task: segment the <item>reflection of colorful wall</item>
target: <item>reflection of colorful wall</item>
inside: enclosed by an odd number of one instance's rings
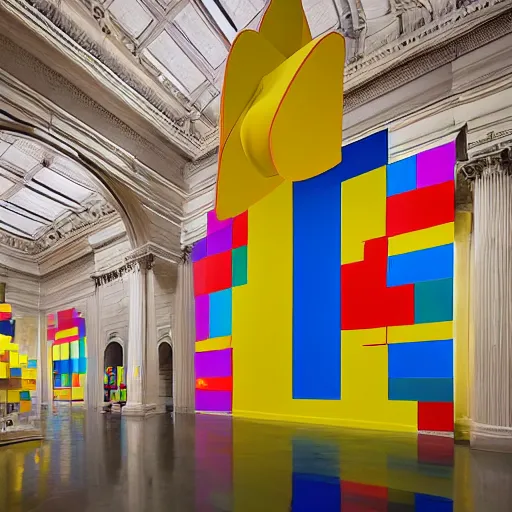
[[[196,245],[194,264],[198,339],[207,338],[212,344],[211,333],[205,336],[201,295],[229,288],[229,305],[209,309],[209,328],[222,319],[230,329],[233,366],[233,411],[234,415],[399,430],[430,430],[453,431],[453,272],[455,143],[450,143],[389,165],[387,131],[383,131],[343,148],[343,162],[326,173],[304,182],[286,183],[248,210],[247,285],[230,289],[231,282],[220,283],[220,276],[227,276],[232,257],[227,246],[208,256],[208,246],[216,231],[209,230],[207,238]],[[196,361],[202,376],[215,377],[227,364],[212,355],[206,361]],[[196,408],[201,411],[201,398]]]
[[[52,342],[53,380],[53,393],[55,401],[84,401],[85,385],[87,366],[86,333],[85,320],[75,308],[57,312],[57,324],[54,315],[48,315],[48,334],[47,339]]]
[[[209,212],[207,224],[207,237],[196,245],[192,254],[194,265],[194,280],[196,319],[196,349],[195,362],[196,384],[196,409],[200,411],[209,411],[232,412],[232,306],[233,290],[237,287],[243,287],[247,282],[247,214],[243,214],[236,218],[223,222],[217,220],[214,212]]]
[[[12,309],[10,304],[0,303],[0,416],[12,413],[29,413],[32,408],[32,398],[36,393],[37,365],[37,359],[31,358],[27,355],[19,352],[19,345],[15,342],[15,322],[12,318]]]

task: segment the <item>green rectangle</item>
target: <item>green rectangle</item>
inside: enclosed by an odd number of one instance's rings
[[[424,323],[450,321],[453,320],[453,278],[414,283],[414,292],[415,323]]]
[[[389,400],[417,401],[420,402],[453,402],[453,378],[390,378],[388,381],[388,396]]]
[[[247,246],[242,246],[232,251],[232,285],[233,287],[247,284]]]

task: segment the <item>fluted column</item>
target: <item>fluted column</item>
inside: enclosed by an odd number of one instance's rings
[[[472,410],[471,445],[476,448],[500,451],[512,451],[512,179],[511,152],[507,149],[467,164],[462,170],[473,183],[474,191],[474,287],[472,295],[474,326],[474,386]]]
[[[144,382],[145,345],[146,329],[145,309],[146,295],[146,268],[144,264],[140,262],[134,262],[132,270],[128,275],[129,287],[129,318],[128,341],[128,352],[126,372],[127,394],[127,402],[123,410],[123,414],[142,416],[145,412],[143,404],[144,394],[143,386]]]

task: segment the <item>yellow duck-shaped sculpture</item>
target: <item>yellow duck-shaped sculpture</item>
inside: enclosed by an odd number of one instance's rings
[[[245,30],[239,33],[233,44],[226,63],[220,113],[220,140],[216,211],[219,221],[242,213],[286,180],[299,181],[319,175],[341,162],[343,91],[343,72],[345,57],[344,37],[337,33],[331,33],[312,39],[301,0],[271,0],[262,20],[259,31]]]

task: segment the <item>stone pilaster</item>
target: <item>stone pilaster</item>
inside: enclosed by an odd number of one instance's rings
[[[472,161],[461,170],[472,184],[474,192],[474,219],[473,240],[474,262],[474,286],[471,293],[474,323],[473,376],[471,443],[473,448],[512,452],[512,170],[510,149],[501,149],[489,155]]]

